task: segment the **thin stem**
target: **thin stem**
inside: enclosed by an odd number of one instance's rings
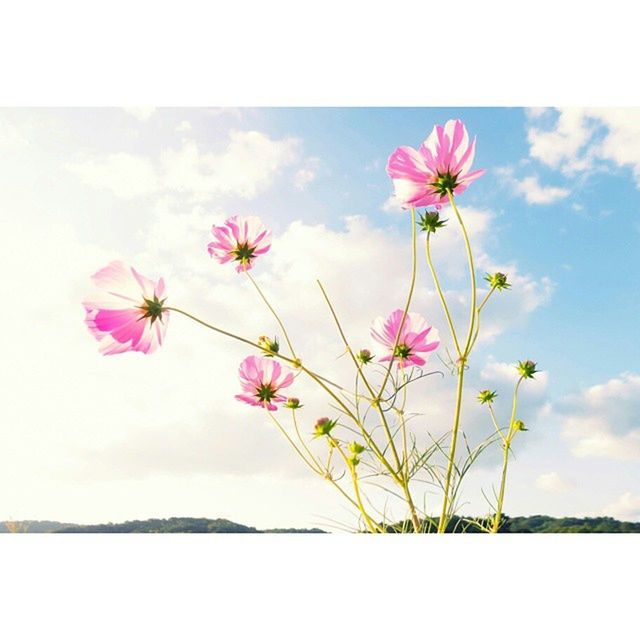
[[[455,408],[451,442],[445,481],[443,505],[438,525],[438,533],[445,533],[449,517],[448,511],[450,506],[449,501],[449,495],[454,464],[461,410],[461,405],[464,375],[464,364],[460,364],[458,372],[458,380],[456,394]]]
[[[476,310],[477,298],[475,267],[470,242],[462,217],[455,203],[452,192],[449,190],[447,194],[450,203],[459,223],[464,240],[467,255],[470,279],[471,297],[469,324],[465,346],[459,359],[458,372],[458,381],[456,393],[455,407],[450,449],[449,450],[443,502],[438,528],[439,533],[445,533],[449,517],[449,512],[451,505],[451,498],[449,494],[452,474],[454,468],[463,392],[464,372],[471,348],[477,309]]]
[[[465,362],[469,355],[470,347],[475,323],[476,309],[476,299],[477,295],[475,269],[472,251],[468,235],[463,220],[455,203],[452,192],[449,190],[448,195],[449,201],[457,217],[464,239],[468,262],[470,278],[471,294],[470,316],[467,337],[464,350],[462,356]]]
[[[478,307],[476,311],[476,322],[475,326],[474,333],[469,350],[470,351],[472,350],[475,344],[479,334],[480,326],[480,314],[486,304],[496,288],[495,286],[492,286],[480,305]]]
[[[311,463],[301,451],[277,419],[272,412],[268,412],[269,416],[289,443],[303,460],[314,472],[318,473],[318,469]]]
[[[341,389],[340,386],[320,376],[306,367],[297,359],[290,358],[278,353],[274,353],[273,356],[288,363],[301,370],[310,377],[329,394],[345,413],[353,420],[357,420],[347,405],[345,405],[341,398],[328,388],[326,383]],[[200,324],[205,327],[221,334],[239,341],[251,346],[261,351],[263,350],[258,344],[212,325],[181,309],[173,307],[166,307],[166,311],[173,311],[181,314]]]
[[[458,357],[462,355],[456,331],[446,300],[445,296],[440,284],[431,255],[430,241],[431,237],[431,232],[428,232],[425,244],[427,262],[430,269],[435,286],[448,323],[455,346]]]
[[[420,525],[413,499],[410,492],[408,475],[404,470],[388,422],[387,417],[380,404],[380,394],[376,394],[364,373],[361,365],[355,356],[343,330],[336,312],[321,282],[317,280],[318,284],[332,315],[344,345],[371,397],[372,403],[379,415],[397,468],[397,473],[392,472],[392,477],[401,486],[410,509],[412,522],[416,533],[420,531]],[[391,471],[391,468],[383,453],[376,446],[375,451],[379,460]],[[415,258],[415,236],[414,238],[414,260]],[[415,210],[413,213],[415,230]],[[362,423],[357,423],[363,431]],[[413,282],[410,290],[413,291]],[[415,280],[415,270],[413,279]]]
[[[496,418],[495,413],[491,404],[488,404],[488,409],[494,426],[498,434],[506,444],[506,437],[503,432],[498,423]]]
[[[392,357],[387,368],[384,378],[382,382],[378,396],[379,401],[382,397],[393,366],[395,362],[395,355],[409,310],[415,286],[417,270],[417,238],[416,215],[415,208],[411,207],[411,214],[412,236],[412,270],[409,290],[403,313],[402,320],[396,338],[392,352]]]
[[[360,492],[358,478],[355,466],[348,458],[342,449],[339,442],[331,436],[329,436],[329,440],[338,451],[350,472],[354,489],[354,493],[356,497],[356,501],[359,509],[370,531],[374,533],[377,532],[382,532],[382,529],[371,519],[364,506]]]
[[[259,295],[273,315],[281,329],[293,358],[297,360],[297,357],[288,334],[282,321],[277,313],[264,294],[255,280],[247,270],[245,273],[255,288]]]
[[[292,415],[292,419],[296,433],[301,444],[308,456],[312,460],[316,467],[316,471],[322,475],[323,471],[322,467],[317,459],[311,451],[305,442],[300,432],[296,415],[296,409],[291,409]]]
[[[504,445],[503,465],[501,477],[501,482],[498,497],[495,515],[492,528],[492,533],[497,533],[501,523],[505,492],[510,448],[511,442],[515,434],[514,426],[517,410],[519,388],[524,378],[520,377],[515,387],[513,396],[512,407],[508,433]]]

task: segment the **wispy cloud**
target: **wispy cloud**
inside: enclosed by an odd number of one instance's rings
[[[195,140],[184,140],[179,148],[165,148],[158,159],[121,152],[102,157],[94,156],[77,158],[67,164],[68,170],[74,172],[89,186],[111,190],[117,197],[130,198],[167,192],[183,193],[196,200],[205,200],[216,195],[225,194],[249,199],[269,188],[275,178],[283,168],[296,162],[300,156],[300,140],[292,137],[275,140],[258,131],[230,131],[227,148],[221,153],[204,151]]]
[[[520,179],[516,178],[514,174],[514,170],[510,167],[506,167],[498,170],[498,174],[511,188],[514,193],[524,198],[530,204],[549,204],[565,198],[570,194],[570,190],[564,187],[550,186],[545,186],[540,184],[538,176],[534,175],[530,175]]]

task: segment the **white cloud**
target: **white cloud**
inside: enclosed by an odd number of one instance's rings
[[[112,154],[103,159],[89,158],[68,163],[67,168],[78,176],[85,184],[100,189],[111,190],[117,197],[128,199],[155,193],[160,187],[160,182],[153,163],[148,159],[144,157],[121,152]]]
[[[604,168],[606,160],[620,167],[630,167],[640,188],[640,108],[563,108],[555,110],[557,115],[554,123],[543,128],[535,117],[528,131],[531,156],[552,167],[561,169],[564,173],[569,175],[598,166]]]
[[[192,126],[190,122],[186,120],[183,120],[178,124],[176,128],[176,132],[181,133],[187,133],[191,131],[192,130]]]
[[[126,112],[130,115],[142,122],[148,121],[156,111],[156,107],[142,106],[134,106],[130,107],[125,107],[124,110]]]
[[[311,158],[307,158],[303,166],[295,172],[293,181],[295,188],[301,191],[305,190],[308,185],[316,179],[318,168],[320,163],[318,158],[313,157]]]
[[[573,453],[579,457],[601,457],[619,460],[640,460],[640,374],[625,373],[602,384],[591,386],[575,396],[570,396],[555,405],[554,410],[565,437],[571,444]]]
[[[634,494],[630,492],[626,492],[617,499],[605,507],[602,511],[602,516],[609,516],[624,521],[640,521],[640,495]]]
[[[391,195],[385,201],[382,205],[381,209],[385,212],[390,213],[398,213],[407,212],[403,208],[401,204],[397,199],[395,195]]]
[[[109,519],[142,515],[138,505],[160,504],[155,496],[159,486],[175,488],[163,498],[162,509],[175,510],[185,503],[177,487],[193,487],[206,505],[204,486],[216,489],[215,511],[234,502],[224,498],[223,486],[234,486],[235,501],[249,511],[266,475],[309,483],[300,505],[313,496],[323,496],[311,510],[338,515],[326,507],[322,482],[310,477],[263,414],[232,399],[238,388],[235,370],[248,350],[174,314],[162,350],[150,357],[133,354],[102,358],[83,324],[80,303],[89,286],[88,276],[109,259],[120,257],[134,263],[145,275],[166,277],[170,302],[245,336],[281,333],[243,276],[210,260],[205,250],[211,224],[222,220],[225,214],[212,215],[200,205],[180,214],[167,197],[157,207],[145,238],[143,252],[119,257],[79,239],[71,229],[52,218],[33,226],[16,218],[0,239],[1,270],[15,277],[2,278],[0,289],[6,308],[0,333],[3,362],[0,383],[10,400],[0,405],[0,425],[4,446],[0,450],[0,484],[18,487],[5,507],[16,516],[42,515],[78,519]],[[370,320],[403,304],[409,266],[408,236],[372,226],[366,218],[352,215],[339,230],[294,221],[275,238],[272,251],[256,263],[255,276],[283,316],[303,361],[350,386],[353,377],[350,365],[314,279],[321,277],[355,347],[371,347]],[[454,379],[449,375],[419,382],[410,408],[427,413],[418,435],[424,439],[428,430],[439,434],[449,429]],[[455,278],[457,261],[465,262],[458,232],[452,227],[438,234],[438,253],[444,272]],[[302,429],[307,433],[315,417],[327,412],[327,402],[301,378],[294,389],[303,398]],[[420,276],[414,306],[445,333],[443,320],[429,278]],[[491,261],[481,246],[490,227],[491,213],[464,209],[482,261]],[[511,313],[501,316],[498,332],[521,320],[534,308],[525,289],[523,297],[511,297]],[[465,429],[488,435],[490,425],[470,393],[465,410]],[[250,520],[252,524],[282,523],[288,502],[273,498],[271,515]],[[456,315],[464,321],[464,296],[449,288]],[[42,288],[41,275],[32,264],[47,264],[47,286]],[[33,319],[34,330],[24,331],[25,316]],[[428,389],[433,398],[425,407],[424,394]],[[380,256],[395,256],[394,260],[380,260]],[[434,357],[433,369],[442,368]],[[340,503],[328,497],[326,504]],[[77,492],[85,486],[86,497]]]
[[[511,187],[515,194],[524,197],[528,204],[549,204],[564,198],[570,194],[570,189],[554,186],[544,186],[540,184],[538,176],[533,175],[518,179],[514,177],[512,168],[502,168],[499,173]]]
[[[537,477],[535,483],[536,487],[545,491],[560,493],[568,492],[575,487],[575,483],[563,478],[556,472],[548,472]]]
[[[269,187],[282,168],[294,163],[299,157],[300,140],[293,138],[274,140],[257,131],[230,131],[227,148],[221,153],[205,152],[192,140],[184,140],[178,149],[166,148],[161,152],[159,160],[154,162],[147,157],[123,153],[111,154],[105,158],[97,157],[79,158],[67,164],[67,168],[78,175],[87,185],[110,190],[118,197],[131,198],[159,193],[173,192],[184,193],[196,201],[203,201],[217,195],[231,195],[244,198],[252,198]]]
[[[480,376],[484,380],[501,383],[508,388],[513,388],[519,378],[517,367],[517,363],[509,363],[497,361],[490,357],[482,368]],[[545,392],[548,386],[548,372],[544,371],[540,371],[535,374],[534,378],[525,380],[520,387],[522,394],[534,394],[539,395]]]

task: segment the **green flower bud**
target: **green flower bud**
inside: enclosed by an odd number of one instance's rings
[[[357,442],[351,442],[348,446],[348,448],[349,452],[355,455],[359,455],[365,451],[365,447],[359,443]]]
[[[356,357],[359,362],[364,365],[368,364],[373,360],[373,356],[368,349],[362,349],[357,353]]]
[[[317,420],[314,430],[314,437],[320,437],[328,435],[335,426],[336,426],[337,422],[336,420],[330,420],[328,417],[324,417]]]
[[[419,224],[421,230],[434,233],[440,228],[444,227],[447,220],[440,220],[440,213],[437,211],[426,211],[420,215]]]
[[[514,430],[521,431],[528,431],[528,430],[525,426],[524,422],[520,421],[522,420],[518,420],[513,423],[513,426]]]
[[[257,341],[258,346],[265,352],[265,357],[273,357],[273,355],[279,353],[279,342],[276,336],[273,340],[266,336],[260,336]]]
[[[496,391],[486,390],[482,390],[477,397],[477,400],[482,404],[492,404],[494,400],[498,395]]]
[[[287,399],[284,404],[285,407],[291,409],[298,409],[302,407],[304,405],[301,405],[299,399],[294,397],[290,397],[292,398],[287,398]]]
[[[516,367],[520,376],[523,378],[534,378],[534,374],[540,371],[536,369],[537,363],[530,360],[524,361],[519,361]]]
[[[493,274],[488,273],[484,276],[484,280],[488,282],[492,288],[494,288],[500,291],[507,289],[511,287],[507,280],[507,275],[500,272],[497,272]]]

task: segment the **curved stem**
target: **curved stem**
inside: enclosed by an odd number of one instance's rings
[[[309,457],[313,462],[316,468],[315,470],[322,475],[323,471],[322,467],[317,459],[311,451],[305,442],[300,432],[296,415],[296,409],[291,409],[292,415],[292,419],[297,436],[302,446]]]
[[[469,350],[470,351],[472,350],[475,344],[479,334],[480,326],[480,314],[486,304],[496,288],[495,286],[492,286],[480,305],[478,307],[476,311],[476,322],[473,336]]]
[[[362,365],[357,360],[343,330],[335,310],[321,282],[317,280],[318,284],[333,317],[344,345],[371,397],[371,401],[379,415],[392,453],[397,472],[393,472],[383,452],[376,446],[374,450],[378,458],[392,474],[395,481],[401,486],[410,510],[414,532],[419,533],[420,525],[414,501],[410,491],[408,474],[404,471],[388,422],[387,417],[380,404],[380,395],[375,393],[362,369]],[[359,427],[364,430],[362,424],[358,423]],[[414,250],[415,248],[415,237],[414,239]],[[406,439],[406,432],[403,430]],[[412,284],[411,291],[414,289]]]
[[[377,532],[382,532],[382,530],[371,518],[367,512],[362,501],[359,486],[358,478],[355,465],[351,463],[341,447],[339,442],[331,436],[329,436],[329,440],[338,451],[350,472],[354,489],[354,493],[356,497],[356,501],[359,509],[370,531],[374,533]]]
[[[505,492],[510,448],[511,442],[515,434],[514,427],[517,409],[519,388],[524,378],[520,377],[517,382],[514,391],[512,405],[512,409],[507,437],[505,439],[504,446],[503,465],[501,477],[501,481],[495,515],[492,527],[492,533],[497,533],[501,523]]]
[[[458,356],[460,358],[462,354],[454,324],[448,307],[444,293],[442,289],[432,260],[430,244],[431,232],[428,232],[425,244],[427,262],[430,269],[435,286],[448,323]]]
[[[449,190],[448,195],[449,201],[457,217],[463,235],[467,256],[470,276],[471,298],[469,326],[464,350],[462,355],[464,362],[468,357],[475,323],[476,309],[476,299],[477,295],[475,269],[472,251],[468,235],[463,220],[455,203],[452,192]]]
[[[318,473],[318,469],[311,463],[301,451],[280,423],[275,417],[272,412],[268,412],[270,417],[274,423],[290,444],[302,459],[314,472]]]
[[[445,480],[444,495],[441,513],[438,525],[438,533],[445,533],[449,519],[450,495],[451,480],[455,461],[455,454],[460,420],[464,373],[465,369],[464,364],[460,364],[458,371],[458,382],[457,386],[454,419],[449,455]]]
[[[438,528],[439,533],[445,533],[449,517],[450,505],[451,500],[450,491],[452,474],[455,463],[455,459],[460,419],[463,390],[464,373],[467,361],[470,353],[477,312],[476,306],[477,302],[477,295],[475,269],[472,251],[468,235],[461,215],[454,200],[452,192],[448,191],[448,199],[460,225],[467,255],[470,279],[471,297],[469,325],[464,348],[460,357],[458,369],[458,381],[456,395],[454,416],[445,483],[445,488],[441,513]]]
[[[387,383],[393,366],[395,363],[395,355],[400,339],[401,334],[408,314],[415,286],[417,270],[417,238],[416,215],[415,208],[411,207],[411,214],[412,236],[412,269],[409,290],[403,313],[402,319],[394,345],[392,352],[392,356],[388,366],[377,397],[378,401],[382,398]]]
[[[347,405],[332,390],[328,388],[326,383],[341,389],[340,386],[320,376],[303,365],[299,360],[290,358],[278,353],[274,353],[273,356],[290,364],[306,373],[310,377],[329,394],[332,398],[349,417],[355,421],[357,420]],[[177,312],[211,330],[244,343],[257,349],[263,351],[260,345],[242,337],[219,328],[206,322],[187,312],[175,307],[166,307],[165,310]]]
[[[277,313],[264,294],[255,280],[247,270],[245,273],[268,308],[276,320],[282,331],[285,339],[293,358],[297,360],[297,357],[288,334],[282,321]]]

